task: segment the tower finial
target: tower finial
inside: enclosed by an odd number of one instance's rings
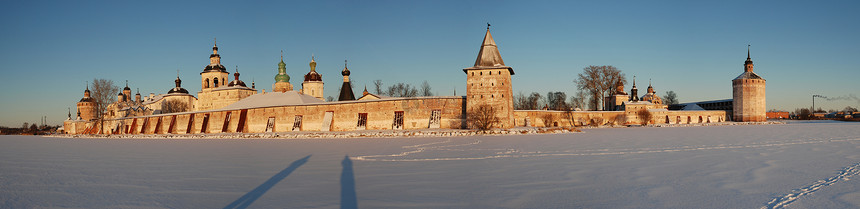
[[[283,62],[283,50],[281,50],[281,59]]]
[[[217,46],[217,37],[214,37],[214,46],[218,47]]]
[[[126,81],[126,89],[128,86],[128,80],[124,80]]]
[[[633,87],[635,87],[635,80],[636,76],[634,74],[633,79]]]
[[[90,90],[88,88],[88,81],[86,81],[86,90]]]
[[[345,70],[347,67],[347,60],[344,61],[345,65]]]
[[[491,25],[488,21],[487,23],[487,29],[488,31]]]
[[[179,78],[179,69],[177,69],[177,78]]]
[[[751,59],[750,56],[750,46],[752,45],[748,44],[748,58],[746,59],[750,60]]]
[[[649,78],[649,88],[651,85],[651,78]]]

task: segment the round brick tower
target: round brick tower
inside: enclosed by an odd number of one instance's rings
[[[90,96],[90,89],[89,91],[88,86],[87,84],[87,88],[84,92],[84,96],[77,104],[77,109],[81,120],[83,120],[87,121],[95,119],[96,113],[96,104],[95,99]]]
[[[766,121],[766,81],[760,76],[753,72],[753,63],[751,60],[748,47],[748,56],[744,66],[744,73],[743,73],[732,81],[733,91],[733,111],[732,116],[734,121],[743,122],[762,122]]]

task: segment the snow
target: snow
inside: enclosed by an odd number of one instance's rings
[[[834,122],[790,122],[778,125],[614,128],[587,129],[580,133],[451,137],[299,139],[117,139],[55,138],[31,136],[0,136],[0,208],[317,208],[530,208],[856,208],[860,206],[860,123]]]
[[[284,92],[274,92],[255,94],[227,106],[222,109],[241,109],[276,106],[283,105],[296,105],[309,104],[322,103],[325,102],[312,96],[300,93],[296,91],[288,91]]]

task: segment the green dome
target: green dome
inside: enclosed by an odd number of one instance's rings
[[[285,64],[282,59],[280,63],[278,63],[279,68],[278,69],[279,73],[275,76],[275,81],[278,82],[285,82],[289,83],[290,79],[290,76],[286,74],[286,67],[285,69],[286,64]]]

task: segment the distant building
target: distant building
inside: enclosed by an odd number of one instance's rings
[[[786,112],[782,111],[780,112],[766,112],[767,118],[768,119],[789,119],[790,117],[790,116],[789,112]]]

